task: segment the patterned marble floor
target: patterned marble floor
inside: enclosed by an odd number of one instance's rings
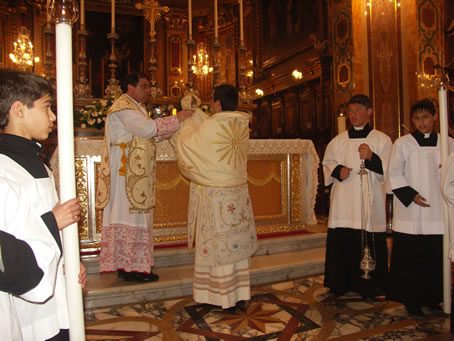
[[[408,317],[401,304],[380,299],[370,302],[364,302],[352,293],[339,298],[330,295],[323,286],[323,276],[319,276],[252,288],[253,297],[247,306],[232,312],[226,312],[215,306],[195,303],[190,296],[180,299],[90,310],[86,311],[86,340],[206,340],[210,341],[221,340],[277,340],[281,341],[290,340],[331,340],[335,341],[362,340],[374,341],[391,340],[450,340],[454,339],[449,332],[449,316],[427,314],[423,320],[413,320]]]

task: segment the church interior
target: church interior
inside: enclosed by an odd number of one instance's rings
[[[78,227],[81,259],[88,271],[87,287],[83,290],[86,340],[451,340],[449,314],[427,315],[421,320],[409,318],[401,304],[381,298],[367,302],[352,294],[334,299],[323,286],[326,236],[331,187],[325,187],[321,162],[330,139],[349,127],[346,104],[354,94],[367,94],[373,102],[373,109],[370,124],[390,137],[392,141],[413,131],[409,108],[418,100],[428,97],[438,109],[441,88],[447,89],[447,130],[454,136],[454,22],[454,0],[65,0],[0,0],[0,68],[27,70],[45,77],[58,88],[56,70],[57,43],[52,7],[58,3],[71,12],[76,188],[82,211]],[[99,166],[105,115],[114,98],[121,93],[120,82],[129,72],[142,72],[149,76],[152,90],[146,108],[152,118],[174,115],[181,108],[180,100],[189,91],[197,93],[203,110],[210,111],[213,88],[226,82],[239,88],[239,109],[251,113],[248,164],[248,184],[257,227],[260,248],[250,261],[252,297],[248,310],[227,313],[193,301],[191,296],[194,255],[187,250],[187,214],[189,182],[180,174],[172,146],[166,141],[157,144],[156,203],[154,214],[155,269],[161,280],[153,283],[124,283],[113,274],[100,274],[98,265],[102,225],[102,211],[95,208],[96,183],[95,176]],[[59,187],[58,133],[56,129],[44,143],[43,158],[52,170]],[[387,194],[388,247],[392,242],[392,194]]]

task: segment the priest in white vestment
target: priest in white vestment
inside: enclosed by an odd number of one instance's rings
[[[257,241],[254,217],[247,184],[247,159],[249,140],[249,115],[243,112],[235,111],[238,103],[238,93],[235,87],[225,84],[215,88],[212,109],[212,116],[208,116],[198,109],[192,119],[184,122],[184,126],[176,137],[174,143],[178,165],[183,175],[191,181],[188,214],[188,245],[191,250],[195,241],[195,270],[193,284],[193,297],[196,302],[220,306],[224,309],[234,307],[238,301],[246,301],[250,299],[249,257],[257,250]]]
[[[323,160],[323,171],[326,186],[331,185],[330,209],[329,214],[326,252],[324,285],[329,288],[334,295],[342,295],[349,291],[355,292],[366,298],[373,298],[384,294],[387,271],[387,260],[385,202],[384,184],[388,161],[392,146],[391,139],[383,133],[370,127],[369,118],[372,113],[372,106],[368,97],[364,95],[354,95],[348,103],[348,117],[352,127],[336,136],[328,145]],[[363,273],[360,268],[360,263],[363,258],[365,246],[369,246],[372,258],[376,262],[375,269],[370,273],[371,279],[362,279]],[[363,162],[367,173],[363,178],[359,175],[360,167]]]
[[[193,111],[180,111],[177,115],[151,120],[145,107],[150,95],[150,82],[145,74],[133,73],[128,75],[124,83],[124,93],[115,101],[109,110],[106,122],[102,160],[98,176],[96,195],[96,208],[104,208],[103,216],[100,260],[100,272],[109,272],[118,271],[119,277],[127,281],[149,282],[156,281],[159,277],[150,270],[154,267],[153,247],[153,210],[155,202],[156,141],[168,138],[179,128],[179,123],[192,115]]]
[[[390,267],[388,299],[403,303],[411,316],[416,317],[425,315],[421,307],[427,307],[434,312],[441,312],[440,304],[443,299],[443,272],[442,268],[443,260],[443,237],[445,229],[444,214],[444,205],[440,187],[440,166],[441,162],[440,135],[434,131],[434,125],[437,120],[437,114],[433,104],[430,100],[426,99],[415,103],[411,110],[411,119],[417,131],[399,138],[395,141],[389,164],[389,185],[395,196],[393,202],[393,242]],[[449,148],[452,153],[454,145],[453,140],[449,137]]]

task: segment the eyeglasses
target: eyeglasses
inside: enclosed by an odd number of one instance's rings
[[[148,83],[140,83],[142,84],[138,84],[137,87],[139,87],[143,89],[145,89],[150,88],[150,84]]]

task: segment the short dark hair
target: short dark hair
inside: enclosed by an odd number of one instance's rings
[[[418,101],[412,106],[411,111],[411,117],[412,117],[417,113],[421,112],[426,111],[435,116],[436,112],[435,106],[434,105],[432,101],[427,98]]]
[[[347,106],[351,104],[359,104],[364,105],[367,109],[371,109],[372,107],[372,103],[369,97],[363,94],[358,94],[351,97],[351,98],[347,104]]]
[[[123,81],[122,86],[122,90],[125,94],[126,93],[128,89],[128,85],[130,84],[135,87],[138,84],[140,79],[145,78],[148,80],[149,79],[148,76],[143,73],[137,72],[133,72],[135,73],[131,73],[127,74]]]
[[[53,89],[49,81],[44,78],[33,73],[22,71],[1,68],[0,71],[0,128],[3,128],[8,125],[10,109],[14,102],[19,101],[21,102],[29,108],[33,107],[33,103],[37,100],[46,95],[53,96]]]
[[[238,91],[233,85],[227,84],[223,84],[216,87],[214,91],[213,98],[214,103],[219,100],[223,111],[233,111],[237,109],[238,103]]]

